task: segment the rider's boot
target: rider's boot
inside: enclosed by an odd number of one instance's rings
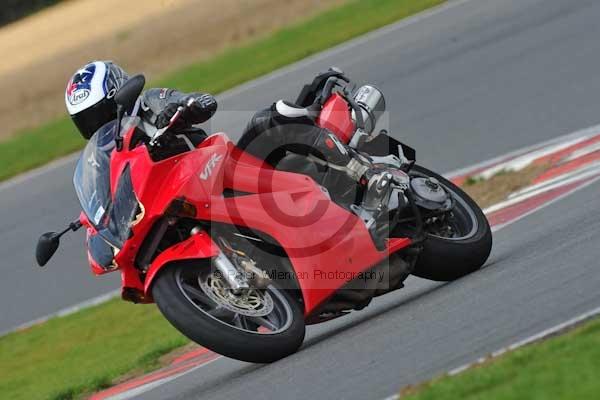
[[[377,248],[383,250],[386,246],[386,240],[389,236],[392,222],[389,220],[390,212],[393,208],[402,208],[405,204],[402,188],[408,185],[408,175],[391,165],[379,164],[373,164],[371,158],[355,152],[353,160],[347,164],[349,175],[355,178],[360,188],[360,195],[355,204],[351,207],[355,212],[365,223]],[[398,199],[391,199],[394,193],[398,194]],[[395,193],[395,188],[401,190]]]

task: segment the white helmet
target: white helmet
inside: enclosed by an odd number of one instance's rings
[[[89,139],[100,127],[116,118],[116,105],[114,97],[119,88],[128,80],[128,75],[121,67],[108,61],[96,61],[88,64],[76,71],[68,83],[65,94],[65,101],[68,112],[82,135],[85,139]]]

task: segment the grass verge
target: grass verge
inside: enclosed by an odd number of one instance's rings
[[[80,394],[108,387],[118,377],[131,371],[147,371],[156,367],[159,359],[163,354],[186,344],[188,340],[171,327],[154,306],[135,305],[116,299],[69,316],[54,319],[24,331],[12,333],[0,338],[0,392],[3,398],[16,400],[43,399],[73,399]]]
[[[597,376],[600,369],[600,319],[586,323],[578,328],[563,335],[530,345],[478,366],[456,376],[439,378],[417,387],[405,389],[402,393],[402,398],[408,400],[424,400],[439,399],[450,400],[501,399],[505,400],[538,399],[598,399],[600,392],[600,381]]]
[[[530,186],[536,177],[551,168],[551,164],[532,164],[519,171],[509,171],[503,170],[488,179],[470,177],[463,183],[462,188],[477,202],[480,207],[485,208],[498,203],[506,199],[508,195]]]
[[[185,91],[201,89],[216,94],[288,64],[296,61],[369,31],[393,22],[444,2],[445,0],[355,0],[323,13],[303,22],[281,30],[263,39],[252,42],[244,46],[230,49],[211,60],[195,64],[173,73],[160,80],[156,85],[178,88]],[[84,143],[68,118],[62,118],[34,129],[22,132],[0,143],[0,181],[80,149]]]

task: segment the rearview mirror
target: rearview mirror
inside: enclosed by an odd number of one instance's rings
[[[37,244],[36,251],[36,259],[39,266],[44,266],[50,259],[55,253],[59,246],[60,242],[60,235],[55,232],[47,232],[40,236]]]
[[[138,97],[141,93],[145,85],[145,79],[144,75],[139,74],[129,79],[118,91],[115,96],[115,102],[125,110],[130,110],[134,105]]]

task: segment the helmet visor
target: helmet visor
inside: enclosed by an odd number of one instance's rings
[[[71,116],[73,121],[84,138],[87,140],[102,126],[116,118],[116,104],[113,99],[107,99],[105,98],[94,105],[78,113]]]

